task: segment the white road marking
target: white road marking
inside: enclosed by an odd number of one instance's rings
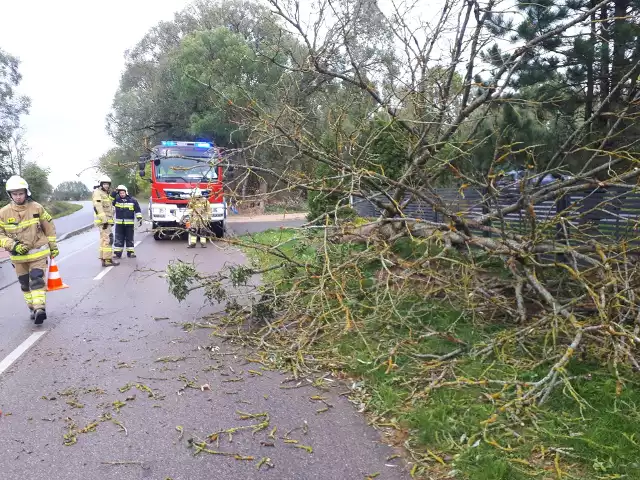
[[[138,246],[142,241],[143,240],[138,240],[138,241],[134,243],[134,248]]]
[[[102,279],[110,270],[114,268],[113,266],[109,266],[103,270],[93,279],[96,280],[96,281]]]
[[[43,336],[48,332],[45,330],[32,333],[27,339],[23,342],[5,358],[0,362],[0,376],[33,345]]]

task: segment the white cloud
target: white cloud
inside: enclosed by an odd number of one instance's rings
[[[186,0],[115,0],[100,3],[77,0],[60,0],[53,2],[42,0],[2,1],[2,27],[0,31],[0,47],[21,60],[20,70],[23,76],[20,92],[32,98],[31,114],[23,118],[28,143],[31,149],[29,159],[51,168],[51,183],[55,185],[66,180],[77,180],[76,174],[90,165],[113,144],[105,130],[105,117],[109,110],[124,67],[124,51],[132,46],[153,26],[162,20],[172,20],[174,12],[181,10],[190,2]],[[80,178],[90,185],[96,170],[87,170]]]

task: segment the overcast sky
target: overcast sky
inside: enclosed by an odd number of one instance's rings
[[[124,51],[132,47],[149,29],[161,20],[172,20],[174,12],[182,10],[189,0],[112,0],[105,2],[94,2],[83,0],[0,0],[2,20],[0,24],[0,48],[21,59],[20,71],[24,77],[19,91],[32,98],[31,113],[23,118],[28,143],[31,148],[29,159],[51,168],[50,182],[54,185],[66,180],[78,180],[76,174],[91,164],[113,144],[105,129],[105,117],[109,110],[124,67]],[[90,186],[96,174],[96,170],[87,170],[80,178]]]

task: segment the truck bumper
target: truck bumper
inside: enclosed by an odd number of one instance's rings
[[[176,237],[186,233],[186,227],[185,223],[188,218],[188,211],[186,206],[166,204],[150,204],[149,213],[155,239]],[[226,211],[225,204],[211,204],[210,230],[219,238],[223,237],[224,233],[224,223],[226,216]]]

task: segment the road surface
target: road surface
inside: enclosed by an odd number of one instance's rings
[[[54,220],[54,223],[56,227],[57,235],[59,236],[92,224],[94,220],[94,215],[91,201],[80,201],[76,202],[69,202],[82,205],[82,209],[71,214]]]
[[[394,453],[342,395],[344,387],[321,391],[305,384],[283,383],[285,375],[262,367],[240,346],[211,335],[212,329],[184,330],[184,322],[196,322],[204,315],[217,311],[196,292],[181,304],[169,296],[166,280],[160,274],[171,260],[195,261],[201,271],[216,272],[226,264],[246,261],[238,250],[219,244],[187,251],[185,241],[154,241],[148,232],[136,235],[138,259],[123,259],[120,267],[101,268],[97,259],[97,233],[93,230],[61,241],[58,265],[63,280],[70,288],[48,293],[48,318],[40,329],[31,323],[17,283],[7,286],[0,294],[0,467],[2,480],[40,479],[69,480],[92,478],[103,480],[298,479],[362,479],[379,472],[378,480],[409,478],[396,460],[386,460]],[[251,231],[279,226],[282,222],[242,222],[234,218],[234,230]],[[194,455],[193,444],[205,439],[207,451]],[[311,398],[321,394],[333,408],[318,414],[325,404]],[[241,419],[238,412],[261,414],[253,418]],[[246,427],[229,434],[209,435],[237,427]],[[273,468],[258,463],[267,457]],[[253,435],[251,425],[261,425]]]

